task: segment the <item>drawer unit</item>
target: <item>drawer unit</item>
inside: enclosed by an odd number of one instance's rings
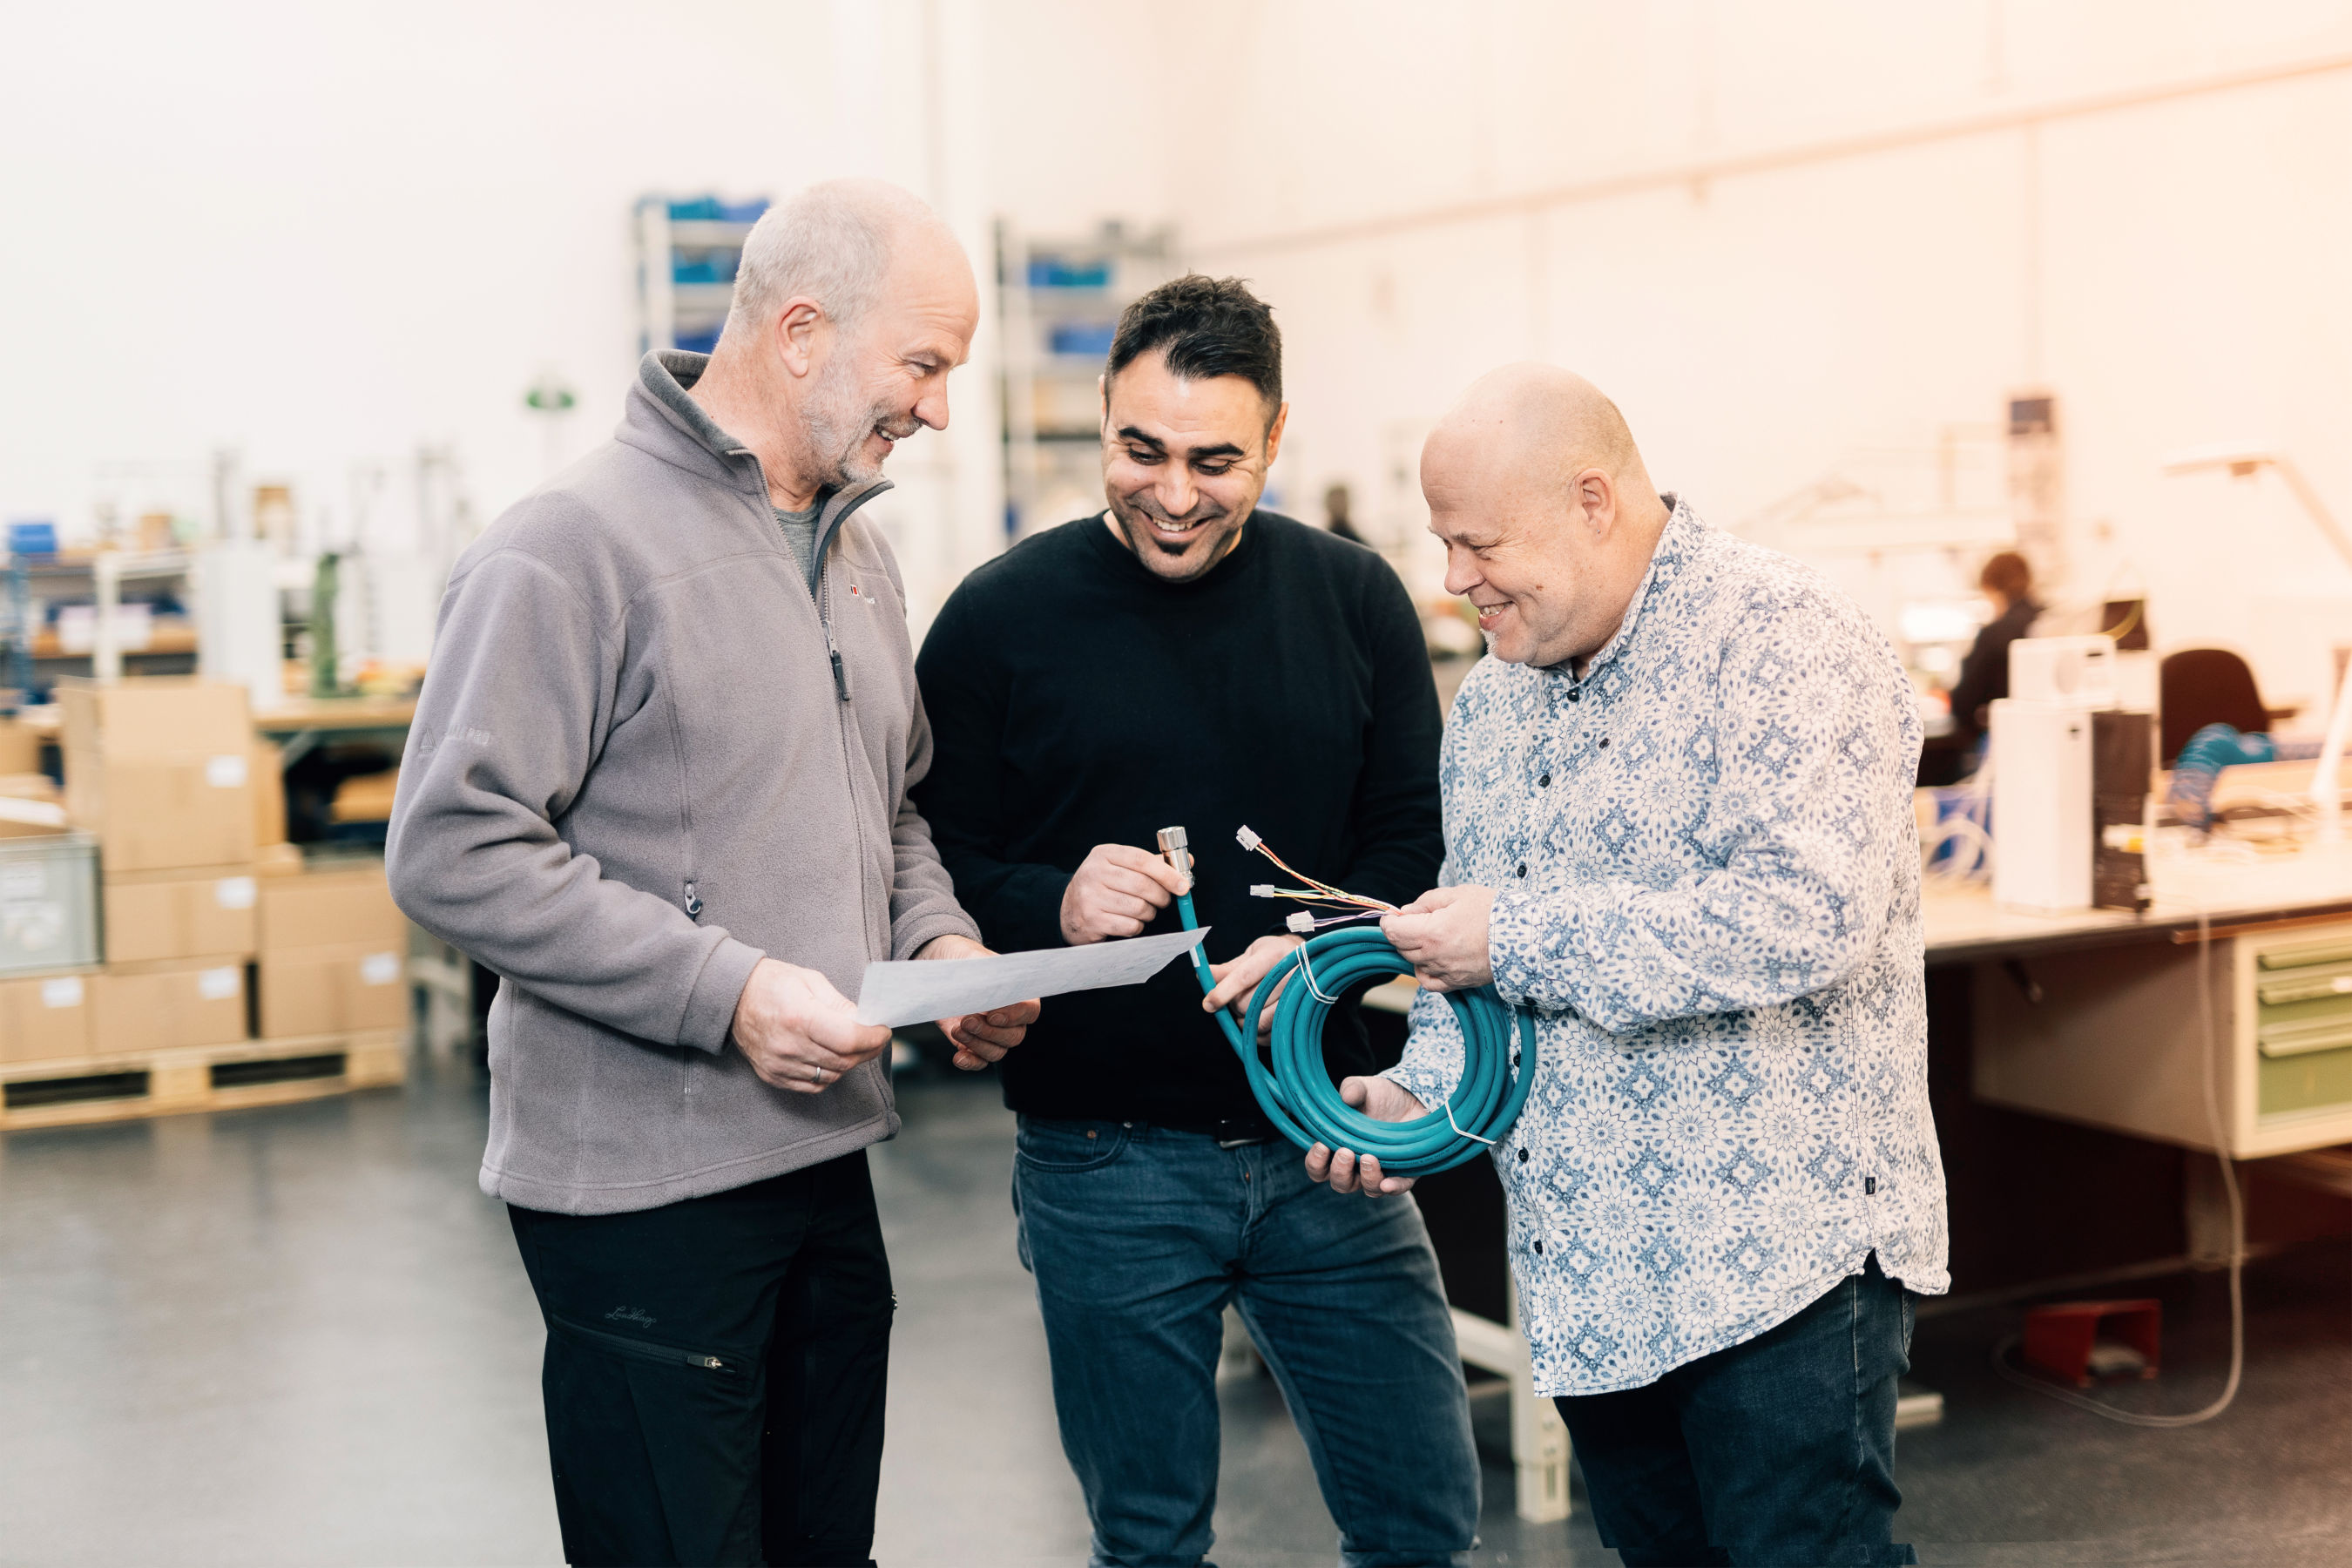
[[[2218,1105],[2229,1153],[2250,1159],[2352,1142],[2352,922],[2250,931],[2199,944],[2156,941],[2022,960],[2021,969],[2041,997],[2034,1001],[2002,963],[1979,964],[1976,973],[1974,1081],[1979,1098],[2002,1105],[2203,1150],[2213,1148],[2207,1085]]]
[[[2253,954],[2252,975],[2258,1115],[2264,1118],[2352,1106],[2352,930],[2339,936],[2321,941],[2297,940],[2262,945]]]

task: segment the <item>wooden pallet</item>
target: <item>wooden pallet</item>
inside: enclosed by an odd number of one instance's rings
[[[406,1031],[388,1030],[0,1064],[0,1130],[77,1124],[288,1103],[403,1082],[406,1077],[408,1048]]]

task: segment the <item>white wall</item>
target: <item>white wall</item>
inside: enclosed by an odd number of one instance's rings
[[[543,477],[542,437],[521,397],[541,369],[557,372],[582,393],[566,445],[576,452],[611,427],[636,353],[628,205],[646,190],[778,192],[833,163],[827,16],[822,5],[421,4],[328,6],[251,0],[218,8],[120,1],[12,11],[0,76],[0,200],[12,237],[0,252],[0,510],[85,526],[95,463],[123,458],[201,460],[218,444],[242,447],[249,477],[292,477],[307,512],[328,507],[347,528],[353,460],[404,458],[421,440],[457,441],[477,500],[492,511]],[[202,486],[180,506],[210,510]]]
[[[238,447],[246,480],[291,479],[307,525],[349,539],[356,465],[390,467],[370,542],[399,548],[414,529],[404,465],[423,441],[453,446],[482,521],[550,471],[549,430],[522,397],[544,371],[579,392],[551,456],[576,456],[612,429],[638,354],[629,208],[646,192],[774,195],[834,174],[880,174],[925,193],[960,226],[985,277],[992,217],[977,0],[743,0],[316,5],[258,0],[199,8],[151,0],[11,10],[0,41],[0,205],[9,218],[0,268],[0,517],[54,517],[69,536],[86,535],[101,495],[210,519],[209,454]],[[886,519],[924,569],[968,567],[1002,536],[992,369],[978,362],[954,384],[959,416],[949,436],[910,442]],[[96,476],[128,460],[152,471],[127,485]]]
[[[1349,478],[1401,530],[1423,522],[1410,469],[1419,434],[1478,372],[1516,357],[1552,359],[1589,374],[1622,403],[1660,479],[1732,524],[1874,446],[1927,446],[1942,426],[1994,422],[2011,388],[2044,382],[2061,397],[2069,472],[2074,595],[2145,583],[2160,644],[2218,640],[2252,647],[2271,696],[2314,696],[2322,637],[2352,641],[2352,576],[2275,481],[2164,479],[2158,463],[2179,447],[2254,435],[2289,447],[2345,517],[2352,510],[2352,6],[2301,0],[2247,6],[2213,0],[1980,0],[1927,7],[1822,0],[1750,7],[1702,0],[1462,0],[1443,14],[1399,0],[1215,0],[1163,44],[1169,80],[1228,80],[1173,163],[1174,207],[1196,266],[1255,279],[1285,324],[1294,411],[1282,483],[1299,510],[1328,478]],[[2283,65],[2304,74],[2062,115],[2042,111]]]
[[[1953,0],[1935,7],[1813,0],[1762,7],[1699,0],[1202,0],[1178,12],[1136,0],[732,0],[344,5],[100,4],[13,10],[0,36],[0,512],[86,526],[101,461],[173,460],[156,499],[203,514],[206,453],[240,447],[247,479],[283,477],[347,529],[353,464],[451,442],[485,516],[542,477],[543,435],[520,398],[543,369],[580,389],[564,447],[577,452],[609,430],[635,354],[627,205],[648,189],[773,194],[836,172],[883,173],[929,195],[962,231],[985,279],[997,214],[1042,233],[1174,218],[1198,266],[1255,279],[1286,329],[1295,415],[1277,488],[1303,513],[1328,479],[1353,479],[1373,521],[1415,531],[1419,436],[1476,373],[1513,357],[1549,357],[1591,374],[1624,404],[1660,477],[1729,523],[1877,447],[1919,447],[1947,426],[1995,421],[2010,389],[2046,382],[2066,419],[2075,593],[2146,583],[2159,639],[2249,645],[2274,697],[2315,693],[2316,649],[2352,605],[2352,581],[2274,481],[2163,479],[2157,462],[2180,447],[2251,436],[2284,443],[2352,517],[2352,5],[2346,0]],[[923,606],[999,541],[990,322],[956,386],[957,426],[899,454],[891,522]],[[2062,115],[2088,99],[2301,64],[2304,75]]]

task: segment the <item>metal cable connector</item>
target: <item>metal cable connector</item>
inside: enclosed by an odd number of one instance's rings
[[[1186,829],[1181,825],[1160,829],[1157,836],[1160,853],[1189,883],[1192,876],[1192,860],[1189,851],[1189,840]]]

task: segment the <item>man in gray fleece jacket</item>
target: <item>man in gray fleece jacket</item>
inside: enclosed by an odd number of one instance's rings
[[[571,1563],[857,1563],[870,1552],[892,1292],[863,1150],[898,1131],[881,1028],[858,1025],[850,1001],[867,961],[983,953],[906,792],[930,763],[897,568],[880,532],[858,515],[896,439],[947,423],[946,375],[966,354],[978,313],[971,271],[950,233],[910,195],[873,181],[819,184],[767,214],[746,244],[731,314],[714,355],[647,354],[614,439],[509,510],[457,565],[402,773],[388,853],[393,890],[407,914],[502,976],[490,1020],[491,1119],[481,1185],[505,1201],[550,1331],[543,1381],[557,1505]],[[966,1068],[1002,1058],[1038,1012],[1035,1003],[942,1023]]]

